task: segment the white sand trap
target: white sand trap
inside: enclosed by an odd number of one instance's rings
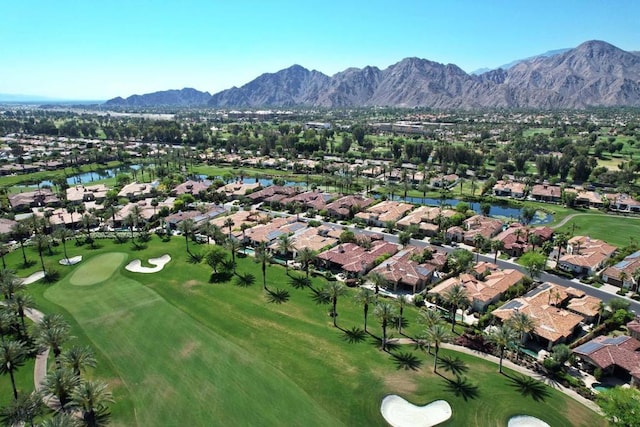
[[[33,283],[45,277],[45,275],[44,271],[38,271],[23,279],[22,278],[22,283],[26,285]]]
[[[82,261],[82,256],[80,255],[81,256],[77,256],[69,258],[64,258],[59,261],[59,264],[68,266],[77,264]]]
[[[139,273],[155,273],[161,271],[164,267],[171,259],[170,255],[166,254],[158,258],[153,258],[148,260],[149,264],[156,266],[154,267],[145,267],[141,266],[141,261],[138,259],[132,261],[124,267],[129,271]]]
[[[547,423],[537,418],[531,416],[523,415],[519,415],[513,417],[509,419],[508,423],[508,427],[551,427]]]
[[[393,427],[429,427],[437,425],[446,421],[452,417],[452,410],[448,402],[442,400],[438,400],[424,406],[417,406],[396,395],[388,395],[382,400],[381,407],[381,412],[386,421]]]

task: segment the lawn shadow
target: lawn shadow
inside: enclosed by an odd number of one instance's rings
[[[549,391],[547,390],[546,385],[542,382],[530,377],[522,375],[510,376],[506,375],[509,377],[511,384],[522,396],[526,397],[530,396],[535,402],[544,401],[549,395]]]
[[[470,399],[476,399],[479,395],[479,387],[471,382],[465,377],[456,376],[455,380],[447,379],[446,378],[445,389],[446,390],[453,393],[456,397],[462,397],[466,401]]]
[[[231,272],[226,271],[223,271],[219,272],[214,272],[210,275],[209,282],[210,283],[218,283],[225,282],[229,281],[232,277],[233,276]]]
[[[342,339],[346,341],[351,344],[358,343],[365,341],[367,337],[367,333],[362,329],[355,326],[350,329],[345,329],[339,328],[343,333]]]
[[[398,370],[402,369],[415,371],[419,370],[422,365],[422,361],[413,353],[406,352],[402,353],[392,354],[391,356],[395,363]]]
[[[290,294],[287,290],[279,288],[273,291],[267,289],[266,293],[267,300],[269,303],[280,304],[287,302],[290,298]]]

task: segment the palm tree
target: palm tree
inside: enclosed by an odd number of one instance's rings
[[[80,424],[76,418],[72,414],[66,413],[57,413],[52,417],[44,420],[38,427],[80,427]]]
[[[405,295],[398,295],[397,299],[396,297],[396,301],[398,308],[399,314],[397,322],[398,329],[398,333],[401,334],[402,333],[402,329],[403,315],[404,308],[408,303],[409,301],[407,296]]]
[[[80,382],[79,378],[75,376],[72,370],[67,368],[58,368],[48,373],[44,379],[42,386],[43,392],[57,397],[59,402],[61,411],[66,412],[68,406],[71,402],[71,398],[74,388],[78,386]]]
[[[233,274],[237,273],[236,272],[236,262],[235,258],[237,250],[240,248],[240,242],[234,238],[232,238],[227,241],[225,245],[229,250],[231,252],[233,269]]]
[[[439,310],[435,309],[421,309],[418,314],[418,318],[417,322],[425,328],[426,330],[439,323],[443,320],[442,315]],[[430,354],[430,341],[426,340],[427,350]],[[422,337],[424,339],[424,333]]]
[[[5,299],[8,300],[12,299],[15,293],[20,291],[25,288],[23,281],[17,278],[12,270],[5,269],[5,270],[0,271],[0,291],[4,296]]]
[[[316,253],[307,247],[300,249],[296,258],[297,261],[304,265],[307,281],[309,278],[309,265],[315,261],[316,257]]]
[[[15,382],[14,373],[19,367],[23,365],[26,354],[26,349],[23,343],[19,341],[8,340],[0,342],[0,374],[4,375],[9,374],[13,390],[14,399],[18,399],[18,394]]]
[[[76,376],[80,377],[81,371],[86,369],[88,367],[96,367],[96,360],[93,352],[90,347],[86,346],[84,347],[74,346],[66,350],[62,355],[62,360],[64,365],[72,369]]]
[[[323,291],[327,296],[331,302],[332,306],[331,314],[333,318],[333,323],[334,327],[337,327],[337,316],[338,314],[336,309],[337,305],[338,297],[346,294],[346,286],[338,281],[332,281],[326,283]]]
[[[487,335],[487,340],[495,345],[500,349],[500,353],[499,372],[503,374],[502,368],[505,349],[514,342],[517,338],[517,332],[508,324],[506,323],[501,326],[493,329]]]
[[[231,238],[232,228],[235,223],[234,222],[232,218],[228,217],[227,217],[224,222],[223,225],[224,227],[228,227],[229,231],[229,235],[228,236],[230,240]]]
[[[1,410],[0,415],[0,419],[4,426],[19,426],[28,425],[32,427],[34,426],[34,419],[43,414],[43,404],[42,397],[39,393],[35,392],[29,394],[22,394],[18,396],[18,399],[14,399],[10,404]]]
[[[8,310],[4,309],[0,309],[0,341],[3,342],[5,341],[5,336],[9,336],[10,333],[15,323],[14,318],[14,314]]]
[[[369,306],[377,301],[377,297],[373,291],[369,289],[360,287],[354,296],[354,302],[359,305],[363,305],[364,323],[364,331],[367,332],[367,321]]]
[[[434,361],[433,372],[436,373],[437,369],[438,354],[441,344],[447,341],[450,337],[450,332],[445,328],[443,324],[438,323],[433,325],[425,330],[425,339],[434,346]]]
[[[562,248],[566,247],[566,246],[568,242],[568,238],[566,234],[562,233],[559,233],[555,235],[554,239],[558,248],[556,261],[556,265],[559,261],[561,253]]]
[[[42,270],[47,274],[46,268],[44,263],[43,254],[44,249],[49,245],[50,239],[48,235],[44,234],[35,234],[32,239],[36,246],[41,263]]]
[[[31,235],[31,231],[27,225],[22,222],[18,222],[11,228],[10,233],[11,238],[19,242],[21,249],[23,257],[24,264],[25,266],[29,264],[25,251],[24,247],[24,243]]]
[[[288,266],[287,257],[288,253],[294,251],[295,247],[290,235],[286,234],[282,234],[279,238],[278,243],[278,250],[282,255],[285,262],[285,271],[288,276]]]
[[[478,263],[479,259],[479,254],[485,242],[485,237],[478,233],[473,236],[473,241],[476,251],[476,263]]]
[[[91,244],[93,244],[93,240],[91,236],[91,227],[95,225],[96,223],[96,218],[94,214],[90,213],[85,213],[87,214],[82,215],[81,220],[82,225],[86,232],[87,236],[87,241]]]
[[[83,381],[73,390],[71,398],[74,406],[79,408],[82,412],[82,416],[85,426],[90,427],[96,427],[108,425],[110,413],[106,404],[114,402],[111,392],[107,388],[107,384],[97,381]]]
[[[379,302],[376,306],[374,310],[374,314],[378,319],[381,323],[382,331],[382,345],[381,349],[386,352],[387,330],[388,324],[393,322],[397,316],[394,306],[387,302]]]
[[[187,253],[190,253],[189,249],[189,245],[188,243],[190,235],[193,233],[194,227],[194,223],[193,219],[189,218],[182,221],[178,224],[178,230],[184,235],[186,244],[186,249]]]
[[[266,265],[271,262],[271,254],[269,253],[265,243],[261,243],[255,250],[255,261],[261,264],[262,273],[263,279],[263,288],[266,292],[268,289],[266,285]]]
[[[529,334],[534,330],[536,326],[536,322],[534,318],[525,313],[520,311],[516,311],[508,320],[507,322],[512,328],[515,332],[519,334],[519,339],[517,348],[518,352],[517,355],[518,357],[523,343],[524,343],[525,337]]]
[[[36,335],[37,342],[43,347],[49,347],[52,349],[57,366],[60,367],[60,362],[61,346],[71,338],[69,334],[69,324],[59,315],[55,315],[45,314],[37,325]]]
[[[20,317],[23,334],[25,336],[27,336],[27,331],[25,321],[25,311],[35,307],[34,301],[31,295],[20,293],[15,294],[13,298],[9,300],[9,305],[12,310]]]
[[[210,240],[213,235],[214,235],[215,231],[215,225],[207,221],[206,220],[199,228],[199,232],[203,234],[207,237],[207,244],[210,244]]]
[[[367,273],[367,278],[374,286],[376,296],[379,292],[379,290],[381,287],[383,288],[387,286],[387,279],[381,274],[377,272],[371,272]]]
[[[458,308],[462,308],[466,307],[470,303],[469,298],[466,289],[460,284],[455,284],[443,295],[445,302],[450,308],[451,326],[451,331],[453,332],[455,327],[456,321],[455,317],[457,312]]]
[[[73,232],[70,231],[70,230],[63,226],[56,229],[53,233],[53,237],[61,241],[65,258],[68,262],[68,257],[66,247],[66,243],[67,239],[73,237]]]
[[[503,250],[504,248],[504,242],[500,240],[492,240],[491,243],[491,249],[494,253],[494,265],[497,261],[498,252]]]
[[[600,326],[600,324],[604,315],[604,314],[607,309],[607,305],[604,301],[600,301],[598,307],[598,320],[596,326],[596,327]]]

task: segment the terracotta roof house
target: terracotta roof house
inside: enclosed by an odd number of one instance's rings
[[[604,204],[602,195],[594,191],[579,191],[575,200],[575,204],[579,206],[585,206],[597,208],[601,208]]]
[[[337,197],[337,194],[324,193],[318,190],[311,190],[282,199],[281,203],[284,205],[291,203],[300,203],[304,208],[308,209],[310,208],[319,211],[325,209],[328,202],[332,199]]]
[[[455,174],[450,174],[448,175],[442,175],[435,177],[430,180],[430,186],[438,188],[447,188],[452,186],[459,180],[459,176]]]
[[[607,195],[608,198],[611,197],[611,202],[608,209],[624,212],[633,212],[637,213],[640,212],[640,201],[636,200],[628,194],[619,193],[611,195]]]
[[[544,184],[537,184],[532,187],[530,193],[530,197],[535,200],[539,201],[548,202],[552,202],[556,203],[562,201],[562,191],[561,187],[552,185]]]
[[[407,212],[411,211],[414,207],[413,205],[407,203],[392,201],[383,201],[375,205],[371,206],[364,211],[356,214],[355,217],[363,219],[366,223],[377,226],[383,226],[390,221],[395,223],[404,216]]]
[[[327,205],[326,209],[329,215],[335,218],[349,218],[362,209],[364,209],[371,205],[375,200],[372,198],[367,198],[357,195],[347,195]]]
[[[523,198],[525,195],[525,189],[526,185],[524,183],[512,181],[505,181],[501,180],[497,181],[493,188],[493,192],[495,196],[515,198]]]
[[[602,280],[610,284],[621,287],[630,288],[637,288],[639,284],[634,277],[637,271],[640,271],[640,251],[637,251],[626,257],[621,261],[616,264],[605,269],[602,274]]]
[[[11,229],[18,223],[15,221],[10,219],[0,218],[0,235],[10,233]]]
[[[247,227],[251,228],[259,223],[266,223],[270,219],[268,215],[255,210],[250,211],[240,210],[227,215],[217,217],[209,221],[212,225],[219,227],[223,232],[228,233],[228,228],[224,225],[227,219],[231,219],[233,223],[232,229],[232,233],[236,238],[241,239],[243,234],[242,232],[243,224],[247,224]]]
[[[256,246],[261,243],[264,243],[268,246],[274,244],[279,237],[284,234],[289,234],[306,227],[306,224],[301,222],[297,222],[295,217],[279,217],[273,219],[265,224],[260,224],[245,231],[245,235],[244,237],[249,244]]]
[[[20,193],[10,194],[7,196],[10,204],[14,211],[25,211],[31,208],[37,207],[54,206],[58,205],[60,201],[56,195],[48,188],[43,188],[38,190]]]
[[[567,288],[549,282],[545,282],[527,293],[522,297],[511,300],[491,313],[502,321],[506,321],[517,311],[524,312],[534,319],[537,324],[533,334],[540,342],[547,344],[547,348],[551,349],[554,345],[566,342],[577,330],[584,318],[560,307],[570,298]]]
[[[247,196],[253,203],[257,203],[265,201],[269,198],[275,201],[274,196],[282,196],[278,198],[280,200],[298,193],[297,187],[288,186],[284,186],[272,185],[252,193]]]
[[[320,252],[334,246],[339,242],[338,238],[332,237],[330,235],[330,227],[321,226],[319,227],[310,227],[302,229],[296,232],[292,238],[294,248],[293,256],[295,257],[298,251],[304,248],[307,248],[315,252]]]
[[[434,236],[438,231],[438,227],[437,223],[439,218],[449,218],[457,213],[456,211],[449,209],[442,209],[438,207],[425,206],[421,206],[410,212],[408,212],[406,216],[397,221],[397,226],[400,228],[405,228],[413,225],[417,225],[422,233],[427,236]]]
[[[73,202],[78,202],[99,201],[104,200],[109,189],[108,187],[102,184],[89,186],[79,185],[70,187],[66,189],[66,197],[68,201]]]
[[[437,285],[428,292],[432,294],[442,297],[456,284],[462,285],[466,290],[468,295],[471,300],[471,307],[473,311],[484,312],[488,306],[500,300],[506,291],[511,287],[521,282],[525,275],[514,269],[507,269],[505,270],[496,270],[487,275],[483,278],[471,274],[465,273],[457,277],[452,277]]]
[[[207,180],[199,181],[189,180],[180,184],[174,188],[171,192],[172,195],[177,196],[184,194],[198,195],[201,191],[205,191],[211,186],[212,182]]]
[[[462,227],[452,227],[447,230],[446,234],[449,239],[470,245],[474,245],[474,237],[478,234],[482,235],[486,240],[490,239],[501,232],[504,224],[502,221],[480,215],[474,215],[463,222],[462,230],[459,229]]]
[[[371,270],[372,272],[376,272],[382,275],[396,291],[399,287],[410,289],[413,294],[422,291],[430,281],[433,276],[434,268],[427,264],[421,264],[411,259],[412,255],[420,250],[416,247],[407,247],[386,260]]]
[[[616,337],[600,336],[590,341],[575,348],[573,351],[579,358],[596,368],[600,368],[605,374],[620,376],[631,380],[631,385],[640,385],[640,341],[633,337],[621,335]]]
[[[564,270],[578,274],[593,274],[604,266],[605,262],[613,255],[617,248],[603,241],[595,239],[591,239],[587,236],[575,236],[567,243],[567,253],[560,257],[558,267]]]
[[[630,335],[634,338],[640,340],[640,316],[636,316],[636,318],[628,323],[626,325]]]
[[[158,183],[139,183],[135,182],[126,185],[122,188],[118,194],[119,197],[126,197],[130,199],[138,199],[143,198],[151,194],[152,188],[156,187]]]
[[[492,240],[502,241],[503,245],[503,251],[514,257],[519,257],[525,252],[533,248],[529,243],[529,234],[535,234],[540,237],[540,244],[550,239],[553,234],[553,230],[549,227],[542,227],[530,228],[518,223],[513,223],[493,238]]]
[[[317,257],[319,261],[323,262],[327,268],[342,270],[350,275],[365,274],[372,269],[377,258],[384,255],[393,255],[399,251],[399,245],[383,241],[373,241],[370,249],[366,249],[353,243],[344,243],[319,254]]]

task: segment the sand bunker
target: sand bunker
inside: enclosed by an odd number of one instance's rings
[[[441,400],[436,401],[424,406],[417,406],[412,404],[401,397],[396,395],[388,395],[382,400],[381,407],[381,412],[386,421],[394,427],[430,427],[447,421],[452,415],[452,410],[448,402]]]
[[[138,259],[132,261],[124,267],[129,271],[139,273],[155,273],[161,271],[164,267],[172,258],[167,254],[166,254],[158,258],[153,258],[148,260],[148,263],[156,267],[145,267],[141,266],[141,261]]]
[[[508,427],[551,427],[547,423],[537,418],[525,415],[519,415],[513,417],[509,419],[508,423]]]
[[[23,279],[22,278],[22,283],[26,285],[33,283],[45,277],[45,275],[44,271],[38,271]]]
[[[77,264],[82,261],[82,256],[76,256],[74,257],[68,258],[64,258],[59,261],[60,264],[68,266]]]

